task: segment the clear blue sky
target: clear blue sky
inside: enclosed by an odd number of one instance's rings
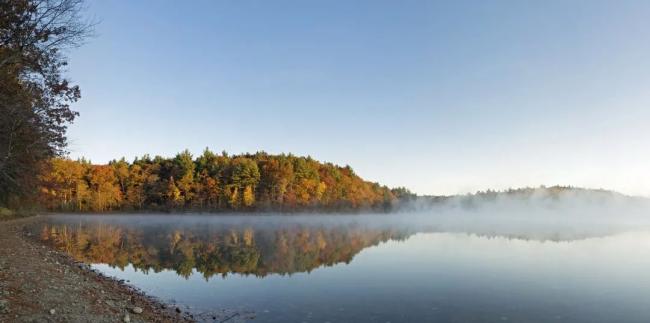
[[[74,107],[82,114],[69,130],[71,158],[84,156],[99,164],[124,156],[128,159],[145,154],[170,156],[186,148],[198,155],[206,147],[236,153],[262,150],[272,153],[290,152],[353,167],[362,177],[391,186],[405,186],[420,194],[454,194],[482,189],[561,184],[614,189],[631,194],[650,195],[650,1],[334,1],[92,1],[86,13],[100,21],[94,39],[70,53],[69,76],[82,87],[82,100]]]

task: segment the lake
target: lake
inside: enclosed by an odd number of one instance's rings
[[[524,221],[500,219],[493,223],[468,219],[450,221],[430,216],[400,215],[265,215],[210,216],[192,215],[53,215],[47,217],[44,225],[33,229],[44,243],[65,251],[103,273],[124,280],[149,294],[192,313],[201,320],[239,322],[253,319],[260,322],[650,322],[650,230],[643,226],[633,225],[626,227],[595,221],[568,224],[557,221]]]

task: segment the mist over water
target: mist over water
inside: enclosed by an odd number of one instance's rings
[[[554,239],[571,240],[650,228],[650,200],[644,198],[630,197],[607,191],[589,190],[564,190],[557,192],[552,192],[547,189],[531,189],[525,193],[517,192],[513,194],[491,193],[480,195],[457,196],[435,201],[425,198],[419,198],[402,207],[404,217],[406,222],[415,227],[432,229],[436,231],[447,231],[491,235],[500,235],[530,239]]]
[[[393,213],[362,213],[358,214],[316,213],[247,213],[213,214],[209,213],[169,214],[135,214],[84,216],[92,221],[99,220],[104,223],[135,227],[173,226],[177,228],[200,229],[211,226],[228,227],[240,227],[249,226],[268,229],[281,228],[287,225],[313,227],[357,226],[372,228],[395,228],[413,232],[449,232],[516,237],[528,239],[554,239],[571,240],[650,228],[650,199],[627,196],[607,191],[589,190],[564,190],[552,193],[547,189],[532,189],[524,194],[489,193],[482,195],[457,196],[434,200],[420,197],[403,204]],[[63,223],[74,223],[85,220],[76,215],[57,215],[57,221]]]

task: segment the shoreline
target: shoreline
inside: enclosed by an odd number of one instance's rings
[[[195,322],[189,313],[177,313],[174,308],[126,283],[104,275],[93,270],[86,264],[75,261],[72,257],[38,242],[25,228],[41,221],[42,217],[38,216],[0,221],[0,322],[181,322]]]

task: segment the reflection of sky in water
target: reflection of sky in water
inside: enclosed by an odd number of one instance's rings
[[[650,232],[629,232],[606,237],[560,242],[510,239],[501,237],[486,237],[454,233],[419,233],[404,241],[391,241],[367,248],[356,255],[351,263],[319,268],[309,273],[296,273],[289,276],[270,275],[263,278],[230,274],[225,278],[214,276],[208,280],[196,272],[186,279],[169,270],[145,275],[129,266],[124,271],[104,265],[94,265],[106,274],[129,280],[134,285],[155,296],[191,306],[195,309],[248,309],[256,312],[258,322],[418,322],[426,321],[461,322],[466,321],[511,322],[650,322]]]

